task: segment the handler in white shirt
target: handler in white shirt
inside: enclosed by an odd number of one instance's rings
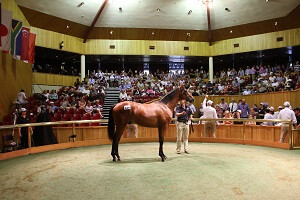
[[[203,110],[203,118],[217,119],[218,118],[217,115],[215,108],[211,107],[211,106],[213,103],[213,101],[209,100],[207,101],[208,96],[209,95],[206,95],[204,100],[202,104]],[[216,126],[217,122],[213,121],[206,121],[204,127],[204,136],[207,137],[208,132],[211,130],[213,137],[216,138]],[[207,102],[207,106],[206,105],[206,100]]]
[[[279,112],[278,119],[291,120],[293,124],[297,124],[296,116],[295,115],[294,111],[289,108],[290,107],[290,103],[289,102],[285,102],[284,105],[285,108]],[[281,132],[280,143],[283,143],[286,136],[289,131],[289,124],[285,123],[282,124]]]

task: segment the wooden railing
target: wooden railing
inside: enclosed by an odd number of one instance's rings
[[[190,134],[189,141],[196,142],[230,143],[255,145],[287,149],[294,149],[300,147],[300,130],[292,130],[292,125],[291,121],[285,120],[272,120],[238,119],[206,119],[204,121],[220,121],[224,120],[229,121],[239,121],[244,124],[224,125],[218,125],[216,132],[216,138],[208,137],[204,137],[204,126],[202,123],[204,119],[198,119],[195,119],[194,132]],[[107,122],[107,120],[82,120],[78,121],[71,121],[49,122],[25,124],[4,126],[0,126],[0,135],[7,134],[11,134],[13,129],[25,127],[46,126],[51,125],[59,143],[58,144],[35,147],[31,147],[31,132],[28,133],[29,148],[0,154],[0,160],[35,153],[54,150],[74,147],[106,144],[110,144],[111,142],[108,138],[106,126],[92,126],[88,127],[82,126],[76,126],[76,124],[99,123]],[[124,132],[122,136],[121,142],[153,142],[158,141],[158,132],[157,128],[138,127],[138,138],[127,138],[127,128]],[[281,128],[277,126],[246,125],[247,121],[262,122],[274,122],[289,123],[290,131],[284,143],[279,143]],[[167,129],[165,136],[165,141],[176,141],[176,124],[171,124]],[[58,127],[66,124],[71,125],[68,127]],[[18,141],[18,134],[15,134],[14,139]],[[2,136],[0,139],[0,143],[2,146]]]

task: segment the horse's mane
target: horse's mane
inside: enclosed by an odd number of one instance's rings
[[[174,89],[165,95],[160,101],[161,102],[165,104],[169,103],[173,98],[174,100],[174,97],[176,97],[178,90],[178,88],[177,88],[175,89]]]

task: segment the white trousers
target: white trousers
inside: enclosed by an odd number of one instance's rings
[[[189,127],[188,125],[182,122],[177,122],[177,146],[176,151],[179,152],[181,151],[181,142],[183,136],[184,150],[184,151],[188,151],[188,141]]]

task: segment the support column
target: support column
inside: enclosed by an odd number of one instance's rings
[[[81,55],[81,81],[83,81],[85,77],[85,55]]]
[[[209,57],[209,80],[212,84],[213,82],[213,57]]]

